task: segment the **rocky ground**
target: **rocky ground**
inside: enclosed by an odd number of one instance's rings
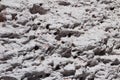
[[[120,0],[0,0],[0,80],[120,80],[120,23]]]

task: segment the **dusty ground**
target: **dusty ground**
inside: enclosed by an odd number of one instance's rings
[[[0,80],[120,80],[120,23],[120,0],[0,0]]]

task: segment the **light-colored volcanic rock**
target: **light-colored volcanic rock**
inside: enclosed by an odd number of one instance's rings
[[[120,32],[120,0],[0,0],[0,80],[119,80],[120,78]]]

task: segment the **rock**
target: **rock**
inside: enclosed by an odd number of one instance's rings
[[[119,65],[120,63],[120,61],[117,59],[116,59],[110,64],[113,65]]]
[[[12,20],[17,20],[17,13],[15,13],[10,15],[12,15]]]
[[[73,29],[81,25],[81,23],[74,23],[72,26]]]
[[[1,61],[5,61],[11,59],[13,59],[11,58],[15,55],[10,54],[12,55],[8,54],[10,55],[1,55],[0,59]]]
[[[82,34],[85,34],[82,32],[71,30],[57,30],[55,34],[58,35],[54,38],[58,40],[59,40],[63,37],[69,37],[74,36],[78,37]]]
[[[95,50],[94,48],[94,53],[95,55],[99,55],[100,56],[105,55],[106,52],[105,49],[97,48]]]
[[[107,59],[102,58],[104,59],[101,58],[98,58],[96,59],[100,62],[103,62],[105,64],[109,63],[113,60]]]
[[[77,70],[76,70],[75,74],[75,78],[81,80],[85,80],[86,78],[89,74],[85,72],[85,68],[81,68]]]
[[[35,4],[34,4],[32,8],[29,9],[30,13],[33,14],[40,13],[38,14],[42,15],[46,14],[48,10],[43,8],[44,7],[39,6]]]
[[[0,22],[4,22],[8,20],[6,18],[5,15],[1,14],[0,14]]]
[[[87,66],[92,67],[98,64],[98,61],[95,59],[91,59],[93,60],[89,60],[86,65]]]
[[[70,4],[70,2],[61,1],[60,0],[59,5],[65,6],[69,6]]]
[[[75,68],[74,64],[69,64],[67,65],[66,65],[61,73],[64,75],[62,76],[70,76],[75,74]]]
[[[18,21],[17,23],[22,25],[25,26],[27,24],[28,20],[23,20],[25,21]]]
[[[51,74],[49,73],[45,73],[44,71],[40,72],[37,72],[36,71],[29,73],[29,72],[24,74],[24,75],[21,80],[27,80],[25,79],[30,80],[41,80],[39,79],[47,77]]]
[[[66,57],[67,58],[71,57],[71,49],[69,48],[63,48],[60,54],[61,54],[62,57]]]
[[[95,80],[95,75],[96,74],[92,73],[85,79],[88,80]]]
[[[5,34],[1,34],[0,37],[3,38],[12,38],[10,39],[15,38],[20,38],[19,34],[15,33],[3,33]]]
[[[55,47],[53,46],[49,46],[45,53],[50,55],[54,53]]]
[[[2,76],[1,78],[0,76],[0,80],[18,80],[14,77],[6,76]]]
[[[0,12],[5,9],[6,9],[6,6],[5,5],[1,5],[0,3]]]
[[[120,64],[120,33],[120,0],[0,0],[0,80],[17,80],[15,79],[24,80],[111,80],[116,79],[120,80],[120,72],[119,68]]]
[[[83,74],[83,69],[79,68],[81,69],[76,70],[75,75],[75,77],[80,77],[81,76],[82,78]]]

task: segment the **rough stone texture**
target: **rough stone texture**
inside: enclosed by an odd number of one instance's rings
[[[120,20],[120,0],[69,0],[65,1],[61,0],[0,0],[0,80],[119,80],[120,78]]]

